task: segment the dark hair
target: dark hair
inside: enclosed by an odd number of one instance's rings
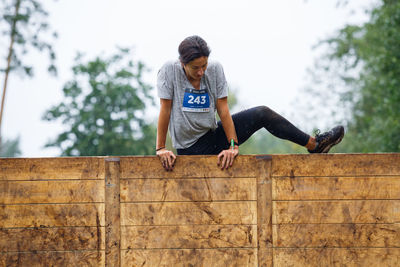
[[[179,57],[180,61],[184,64],[186,64],[195,59],[203,56],[208,57],[211,51],[207,44],[201,37],[195,35],[185,38],[180,44],[178,50],[180,56]]]

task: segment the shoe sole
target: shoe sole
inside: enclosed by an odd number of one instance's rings
[[[344,136],[344,130],[341,134],[340,138],[339,138],[333,143],[329,145],[321,152],[319,153],[328,153],[331,148],[335,145],[339,143],[340,143]]]

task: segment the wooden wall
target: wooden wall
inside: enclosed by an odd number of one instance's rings
[[[97,266],[104,265],[104,233],[104,159],[94,158],[51,158],[47,159],[0,159],[0,266]]]
[[[164,171],[156,157],[117,157],[18,159],[0,159],[0,266],[369,266],[400,266],[400,154],[329,154],[315,155],[240,156],[230,170],[219,170],[215,156],[179,156],[173,173]]]
[[[383,154],[333,155],[314,155],[274,156],[272,169],[273,197],[273,228],[274,266],[400,266],[400,154]]]

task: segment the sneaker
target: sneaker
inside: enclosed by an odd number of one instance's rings
[[[318,129],[315,137],[317,145],[315,149],[313,150],[308,150],[309,153],[328,153],[332,146],[336,145],[337,144],[343,139],[344,133],[344,127],[342,126],[337,126],[335,127],[329,131],[321,134],[320,134]]]

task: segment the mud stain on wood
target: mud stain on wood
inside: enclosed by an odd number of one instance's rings
[[[96,212],[96,228],[97,232],[96,230],[97,236],[97,249],[98,254],[97,256],[99,260],[101,257],[101,250],[100,252],[101,248],[102,240],[101,235],[100,220],[98,212]]]

